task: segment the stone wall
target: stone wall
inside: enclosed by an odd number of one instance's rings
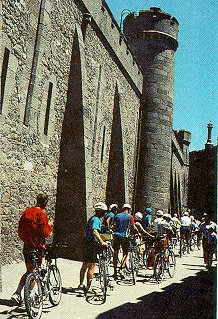
[[[194,215],[200,220],[204,213],[209,214],[211,219],[215,221],[217,220],[217,146],[211,146],[213,147],[203,150],[190,152],[190,165],[189,176],[188,199],[188,204],[190,209],[192,209]]]
[[[171,167],[170,190],[170,211],[172,214],[177,213],[181,217],[181,213],[188,209],[188,191],[189,169],[189,151],[190,137],[190,133],[186,131],[172,131],[172,163]]]
[[[106,5],[103,6],[101,1],[67,1],[63,2],[43,0],[9,1],[2,1],[3,31],[1,58],[4,63],[1,73],[4,84],[4,97],[1,105],[0,126],[1,148],[0,152],[1,184],[1,213],[2,263],[7,263],[21,258],[21,242],[17,236],[17,223],[20,215],[24,208],[34,204],[36,193],[43,191],[49,194],[48,214],[56,217],[56,234],[59,239],[72,243],[80,248],[80,239],[85,221],[92,212],[92,207],[97,200],[113,200],[118,202],[133,201],[133,192],[139,111],[142,82],[142,75],[139,67],[124,40],[120,41],[119,30]],[[124,187],[124,193],[115,198],[116,189],[111,192],[111,180],[113,176],[113,167],[116,157],[115,149],[119,151],[119,166],[123,171],[118,170],[117,181],[121,180]],[[112,141],[117,138],[117,147],[112,150]]]

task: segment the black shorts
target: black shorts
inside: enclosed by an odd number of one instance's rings
[[[41,249],[33,248],[27,244],[24,244],[23,248],[23,252],[24,258],[26,264],[34,264],[35,262],[35,256],[40,260],[42,259],[43,255],[43,250]]]
[[[114,236],[113,245],[113,247],[115,251],[119,251],[120,246],[121,246],[124,253],[127,253],[129,248],[129,238],[125,237],[122,237]]]
[[[190,234],[191,232],[191,230],[189,226],[181,226],[180,231],[181,234]]]
[[[83,243],[83,261],[85,262],[92,263],[96,263],[97,261],[97,254],[101,251],[101,247],[99,243],[92,241],[88,240],[84,240]]]

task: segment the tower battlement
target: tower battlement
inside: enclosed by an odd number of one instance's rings
[[[179,24],[177,20],[169,14],[164,12],[160,8],[152,7],[148,10],[143,10],[139,11],[139,16],[134,12],[128,15],[125,19],[123,23],[124,28],[124,32],[127,37],[134,33],[139,33],[151,30],[163,33],[171,37],[175,40],[177,40],[178,26]]]

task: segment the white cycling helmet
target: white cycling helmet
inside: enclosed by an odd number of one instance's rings
[[[142,220],[143,216],[141,212],[137,212],[134,217],[136,221],[137,220]]]
[[[156,215],[161,217],[162,216],[164,215],[163,211],[161,210],[157,210]]]
[[[163,216],[164,219],[171,220],[172,218],[173,217],[169,214],[167,213],[166,212]]]
[[[107,205],[106,204],[102,202],[100,202],[96,203],[96,205],[94,207],[95,211],[107,211],[108,209]]]
[[[110,212],[112,209],[117,209],[118,207],[118,205],[116,204],[111,204],[109,208]]]
[[[130,209],[131,211],[131,206],[129,204],[125,203],[122,208],[123,210],[126,209]]]
[[[189,216],[189,212],[188,211],[184,212],[183,216],[184,215],[185,216]]]

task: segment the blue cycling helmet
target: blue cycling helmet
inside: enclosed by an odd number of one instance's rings
[[[145,208],[145,213],[148,214],[152,214],[152,209],[150,207],[146,207],[148,208]]]

